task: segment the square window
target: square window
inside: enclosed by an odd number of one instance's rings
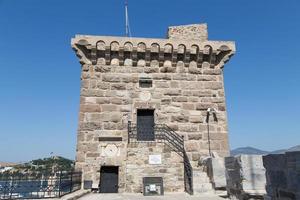
[[[151,78],[140,78],[139,81],[139,87],[142,88],[151,88],[152,86],[152,82]]]

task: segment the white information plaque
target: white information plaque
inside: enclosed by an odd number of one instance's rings
[[[149,164],[157,165],[162,164],[162,162],[161,155],[149,155]]]

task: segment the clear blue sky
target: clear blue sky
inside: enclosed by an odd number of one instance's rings
[[[79,62],[70,46],[70,39],[76,34],[113,35],[124,36],[124,0],[116,0],[0,0],[0,67],[1,71],[0,88],[0,161],[24,161],[35,158],[49,156],[50,152],[70,158],[74,158],[79,104],[80,70]],[[267,150],[286,148],[300,143],[300,42],[300,0],[283,1],[277,0],[253,0],[249,1],[233,0],[228,1],[212,0],[168,0],[129,0],[129,10],[132,35],[138,37],[165,37],[167,26],[194,23],[208,23],[210,40],[236,40],[237,53],[225,67],[225,84],[229,124],[230,147],[251,146]]]

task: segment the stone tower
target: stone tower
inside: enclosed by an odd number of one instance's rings
[[[77,35],[72,40],[72,46],[82,65],[81,76],[80,106],[76,164],[76,168],[82,170],[86,188],[93,187],[99,187],[101,192],[141,192],[145,189],[143,183],[144,177],[159,177],[163,184],[164,191],[171,192],[187,191],[191,194],[202,184],[199,176],[198,162],[201,156],[207,156],[211,152],[215,152],[224,157],[229,154],[226,110],[224,90],[223,73],[223,66],[235,52],[235,42],[221,41],[208,41],[207,24],[190,25],[169,27],[167,39],[117,37],[82,35]],[[208,118],[208,109],[214,110],[214,117]],[[146,190],[153,190],[153,186],[148,186]]]

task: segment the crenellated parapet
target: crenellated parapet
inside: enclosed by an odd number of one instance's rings
[[[235,43],[228,41],[207,41],[191,40],[169,39],[160,39],[117,37],[99,36],[81,35],[77,35],[71,40],[72,47],[76,52],[77,55],[80,59],[80,64],[96,64],[100,62],[105,62],[106,65],[129,66],[151,66],[151,62],[157,62],[160,67],[165,66],[172,67],[176,67],[177,63],[181,61],[186,66],[194,66],[198,68],[206,67],[215,68],[222,68],[224,65],[235,52]]]

